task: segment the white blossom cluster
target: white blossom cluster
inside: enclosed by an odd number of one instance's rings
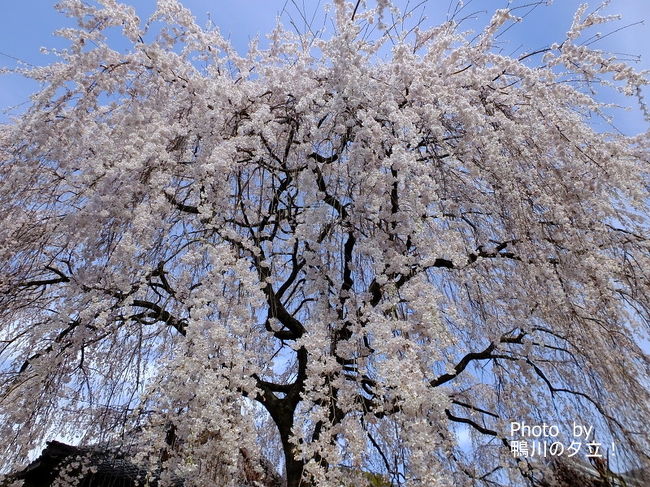
[[[509,10],[499,10],[482,33],[470,41],[461,37],[452,21],[430,30],[367,36],[368,24],[386,22],[394,7],[386,0],[376,7],[334,1],[335,32],[329,37],[304,38],[277,27],[264,50],[255,44],[240,56],[216,30],[201,29],[178,0],[160,0],[151,21],[143,24],[132,9],[113,0],[61,0],[59,7],[79,22],[77,28],[60,31],[70,42],[57,63],[23,73],[44,84],[26,113],[0,132],[0,469],[17,468],[32,451],[54,436],[138,446],[137,460],[169,484],[175,477],[197,486],[239,485],[246,459],[281,458],[287,485],[345,486],[351,471],[374,472],[392,485],[453,486],[532,482],[541,466],[508,456],[508,422],[591,420],[600,435],[624,444],[632,462],[648,460],[649,359],[638,344],[648,333],[650,304],[649,199],[650,138],[597,132],[588,122],[604,108],[584,87],[599,80],[634,96],[648,83],[647,75],[579,42],[584,29],[613,19],[579,10],[564,40],[533,56],[508,57],[493,50],[495,34],[516,19]],[[118,28],[132,46],[126,51],[111,48],[105,32]],[[459,446],[456,433],[461,425],[472,431],[472,452]]]

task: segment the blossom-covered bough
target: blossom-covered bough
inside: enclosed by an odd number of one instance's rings
[[[595,426],[597,441],[614,442],[628,464],[648,462],[648,357],[638,344],[648,333],[650,270],[648,234],[649,134],[632,137],[594,131],[588,121],[603,108],[588,92],[589,84],[606,82],[642,101],[643,74],[578,42],[583,29],[612,19],[580,9],[564,41],[517,60],[494,51],[494,34],[516,18],[507,10],[498,11],[481,35],[467,42],[452,21],[434,28],[370,35],[368,27],[386,21],[389,7],[333,2],[334,34],[302,37],[276,28],[266,50],[254,46],[240,57],[218,31],[201,29],[175,0],[160,0],[152,21],[143,26],[133,10],[112,0],[62,0],[60,7],[78,20],[79,28],[62,31],[71,44],[56,63],[26,73],[44,84],[28,110],[0,134],[0,436],[3,468],[25,462],[26,454],[54,437],[85,443],[136,444],[138,459],[200,486],[234,484],[241,456],[271,456],[277,444],[289,485],[343,486],[352,471],[374,471],[395,485],[517,485],[543,476],[538,459],[512,458],[510,421],[570,425],[574,419]],[[104,36],[120,30],[129,47],[114,51]],[[472,433],[472,448],[458,446],[459,426]]]

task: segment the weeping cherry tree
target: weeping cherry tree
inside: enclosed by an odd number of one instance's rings
[[[249,459],[276,458],[289,486],[347,486],[351,474],[398,486],[523,485],[542,481],[544,461],[512,456],[511,422],[558,424],[564,432],[575,419],[594,426],[598,439],[616,442],[630,465],[648,465],[649,360],[641,345],[650,324],[649,182],[650,148],[648,133],[632,136],[594,128],[594,117],[608,117],[590,87],[604,84],[642,103],[646,75],[583,42],[585,29],[614,19],[580,7],[559,43],[512,58],[499,51],[496,36],[518,19],[514,10],[498,10],[478,35],[464,35],[454,19],[430,29],[418,24],[400,30],[392,20],[400,15],[387,0],[374,5],[336,0],[330,6],[330,34],[275,29],[262,48],[255,41],[243,56],[215,28],[202,28],[176,0],[160,0],[151,20],[142,23],[133,9],[112,0],[62,0],[58,7],[78,23],[60,32],[70,43],[54,64],[21,71],[43,85],[24,114],[0,129],[0,465],[7,471],[22,464],[50,438],[86,444],[130,445],[164,485],[182,477],[189,486],[237,485],[243,455]],[[471,447],[458,444],[461,431],[470,436]],[[110,47],[118,34],[127,48]]]

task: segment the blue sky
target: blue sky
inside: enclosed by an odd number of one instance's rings
[[[17,59],[36,65],[51,63],[54,58],[40,54],[40,47],[65,47],[65,42],[52,34],[56,29],[70,24],[70,20],[54,10],[55,0],[0,0],[2,7],[0,18],[0,67],[16,67]],[[296,4],[310,14],[321,10],[327,0],[239,0],[235,2],[227,0],[181,0],[204,25],[209,17],[233,43],[240,52],[244,52],[249,40],[258,35],[262,36],[273,28],[277,17],[285,10],[282,19],[287,26],[290,16],[300,25],[300,16]],[[561,40],[571,21],[573,13],[584,0],[557,0],[550,6],[541,6],[532,11],[523,23],[515,25],[503,36],[505,53],[530,51]],[[642,56],[641,61],[633,63],[640,69],[650,69],[650,0],[613,0],[605,12],[623,14],[623,20],[601,30],[602,34],[631,23],[647,20],[643,25],[635,25],[611,35],[593,46],[608,51]],[[28,105],[29,95],[38,89],[38,85],[15,75],[0,76],[0,121],[6,121],[13,114],[20,113]],[[638,110],[616,113],[617,127],[626,133],[645,131],[648,127]],[[420,9],[427,17],[426,23],[432,25],[445,21],[450,0],[429,0]],[[509,0],[466,0],[464,13],[470,14],[476,11],[489,12],[507,5]],[[124,2],[135,7],[141,18],[146,18],[154,9],[156,0],[132,0]],[[490,17],[485,13],[477,13],[477,22],[468,22],[465,28],[478,27]],[[634,99],[612,98],[607,98],[626,106],[635,107]],[[510,0],[511,6],[524,5],[532,0]],[[516,13],[520,16],[529,9],[520,9]],[[590,1],[590,6],[594,7],[600,2]],[[646,95],[650,103],[650,90],[646,90]],[[398,4],[405,5],[407,0],[399,0]],[[7,112],[8,107],[20,106]],[[411,0],[411,5],[419,2]]]

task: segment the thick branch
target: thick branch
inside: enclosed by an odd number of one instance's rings
[[[151,317],[163,322],[177,330],[181,335],[186,336],[186,321],[182,319],[178,319],[158,305],[144,300],[137,299],[133,301],[133,306],[141,307],[152,311]]]
[[[496,348],[496,344],[492,342],[482,352],[473,352],[466,355],[458,362],[454,368],[454,372],[441,375],[436,379],[430,382],[431,387],[437,387],[452,380],[462,373],[472,361],[498,359],[516,360],[515,358],[508,355],[498,354],[493,354]],[[514,337],[502,336],[499,343],[520,343],[524,336],[524,332]]]

